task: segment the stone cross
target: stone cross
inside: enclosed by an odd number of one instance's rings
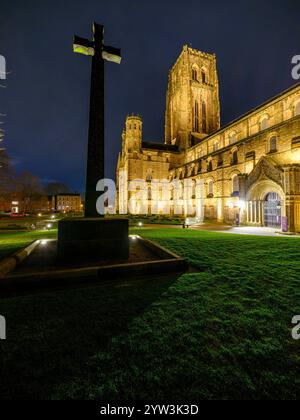
[[[97,183],[104,178],[104,148],[105,144],[104,139],[104,61],[110,61],[119,64],[121,63],[121,50],[116,48],[103,45],[104,27],[96,23],[93,23],[93,41],[74,36],[73,51],[84,55],[92,56],[91,84],[90,99],[89,131],[88,140],[87,168],[86,181],[85,204],[85,218],[100,217],[96,209],[96,204],[99,194],[96,190]]]

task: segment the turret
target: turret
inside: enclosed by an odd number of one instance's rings
[[[126,127],[122,137],[123,137],[123,141],[125,144],[126,150],[129,152],[135,151],[139,151],[141,149],[142,137],[142,119],[140,116],[136,116],[132,115],[133,116],[127,116],[126,121]]]

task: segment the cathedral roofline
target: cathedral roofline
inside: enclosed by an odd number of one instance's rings
[[[280,98],[294,90],[297,90],[300,86],[300,82],[295,84],[278,94],[273,97],[272,97],[258,106],[250,110],[243,114],[239,117],[235,119],[223,126],[218,130],[212,133],[203,139],[203,142],[208,140],[218,134],[226,130],[232,126],[243,120],[243,119],[256,112]],[[200,143],[196,145],[191,147],[190,149],[196,148]]]
[[[172,145],[161,143],[157,143],[153,142],[143,141],[142,144],[142,149],[156,150],[160,151],[171,152],[179,152],[179,149],[177,145]]]

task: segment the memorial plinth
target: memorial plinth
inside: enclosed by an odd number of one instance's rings
[[[129,225],[128,220],[124,219],[83,218],[71,218],[60,220],[58,228],[58,255],[60,259],[69,260],[71,259],[76,260],[96,261],[117,259],[127,259],[129,255]]]

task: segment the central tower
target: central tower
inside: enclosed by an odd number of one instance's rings
[[[183,50],[174,66],[169,74],[166,109],[165,126],[165,144],[177,144],[181,150],[185,150],[190,147],[199,142],[208,135],[216,131],[220,128],[219,84],[218,80],[215,54],[210,54],[198,51],[184,45]]]

